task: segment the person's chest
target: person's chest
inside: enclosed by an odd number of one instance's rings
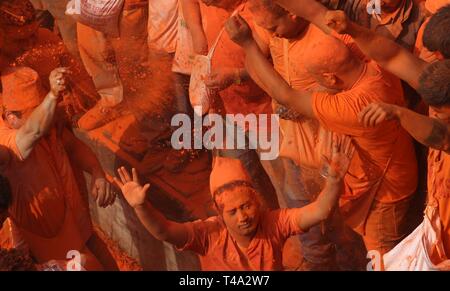
[[[245,248],[240,246],[226,230],[222,233],[220,238],[214,243],[206,256],[204,262],[209,268],[207,269],[222,270],[264,270],[269,271],[278,270],[282,270],[282,253],[283,245],[268,235],[265,230],[259,230],[248,246]]]

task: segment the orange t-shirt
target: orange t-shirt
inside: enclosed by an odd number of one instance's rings
[[[271,98],[253,81],[250,79],[239,85],[234,84],[226,89],[219,92],[225,111],[222,113],[235,114],[239,113],[246,115],[251,113],[256,114],[264,113],[269,114],[272,112],[271,103]],[[225,31],[221,36],[212,58],[212,71],[216,68],[245,68],[245,54],[244,50],[232,41]],[[209,48],[211,48],[219,35],[226,22],[231,15],[231,13],[223,9],[205,5],[202,1],[199,0],[202,18],[202,23],[208,43]],[[246,19],[251,21],[251,16],[247,4],[242,4],[239,9],[240,15]]]
[[[245,254],[250,267],[245,264],[240,256],[241,252],[236,242],[227,229],[217,216],[212,217],[206,220],[187,223],[189,229],[189,233],[187,243],[179,249],[182,251],[187,250],[194,251],[202,256],[202,269],[206,271],[229,271],[262,270],[267,271],[282,270],[282,252],[285,241],[291,236],[299,234],[303,232],[296,223],[295,214],[299,209],[279,209],[262,213],[260,222],[257,231],[248,248]]]
[[[353,39],[348,35],[340,35],[336,34],[333,36],[328,35],[314,25],[309,25],[303,33],[297,39],[287,39],[278,37],[271,35],[268,31],[255,24],[254,30],[259,40],[264,43],[269,47],[273,63],[275,69],[292,88],[304,90],[311,90],[319,88],[318,84],[304,68],[305,58],[310,56],[304,54],[311,44],[319,41],[324,42],[328,39],[335,41],[334,38],[338,38],[356,55],[361,59],[367,59],[357,46]]]
[[[392,158],[390,165],[382,182],[376,200],[385,203],[396,202],[413,194],[417,185],[417,163],[411,137],[400,125],[398,121],[387,121],[375,127],[364,127],[358,120],[358,114],[369,104],[375,102],[384,102],[404,106],[405,102],[400,81],[390,74],[381,70],[374,62],[370,62],[361,76],[351,89],[334,95],[322,92],[314,93],[312,103],[314,113],[324,127],[334,132],[351,136],[356,144],[356,152],[351,164],[349,171],[345,178],[345,192],[341,198],[351,200],[367,193],[379,179],[386,167],[391,156]]]
[[[88,209],[83,201],[78,187],[66,152],[61,139],[57,134],[57,130],[53,128],[46,137],[41,138],[27,158],[23,159],[17,147],[16,140],[17,130],[8,128],[5,124],[0,124],[0,145],[8,149],[10,157],[5,161],[0,162],[2,174],[9,179],[12,189],[12,202],[9,209],[10,217],[18,228],[34,256],[41,262],[53,259],[64,259],[68,250],[82,250],[86,241],[92,235],[92,227]]]
[[[442,226],[442,238],[447,256],[450,256],[450,155],[444,152],[430,148],[428,158],[428,200],[436,199],[438,205],[440,218]],[[430,108],[430,116],[434,117],[434,112],[432,108]]]
[[[307,72],[304,66],[307,56],[305,54],[309,46],[316,42],[335,42],[338,37],[351,51],[361,59],[366,58],[349,35],[336,35],[335,37],[327,35],[314,25],[309,25],[303,33],[297,39],[287,39],[274,36],[268,31],[257,25],[255,25],[254,29],[259,41],[264,43],[269,49],[273,62],[274,68],[292,88],[300,90],[325,90],[325,88],[321,88],[314,78]],[[296,162],[299,166],[316,169],[320,167],[321,159],[321,152],[322,148],[321,143],[331,137],[331,133],[321,128],[319,122],[315,119],[303,118],[297,121],[282,119],[279,120],[281,135],[280,152],[279,156],[288,158]]]

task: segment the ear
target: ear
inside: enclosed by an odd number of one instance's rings
[[[333,87],[338,83],[338,79],[336,75],[332,73],[322,73],[322,77],[327,86]]]
[[[4,115],[5,119],[4,120],[10,124],[15,123],[13,122],[17,121],[17,116],[11,112],[9,111],[5,111]]]

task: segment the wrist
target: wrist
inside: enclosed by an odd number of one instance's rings
[[[135,212],[141,212],[145,210],[145,202],[141,203],[143,204],[134,205],[133,208]]]
[[[47,95],[48,98],[53,101],[57,101],[59,97],[58,98],[58,94],[56,94],[51,90]]]
[[[393,107],[393,111],[394,117],[399,118],[397,119],[401,119],[404,113],[404,111],[402,107],[394,105],[392,105]]]
[[[340,187],[343,183],[343,177],[336,177],[328,176],[326,180],[327,185],[330,187]]]
[[[256,47],[254,46],[257,46],[255,41],[253,37],[250,37],[250,38],[242,43],[242,47],[245,51],[250,50],[254,48]]]

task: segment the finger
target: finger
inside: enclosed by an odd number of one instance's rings
[[[107,182],[106,185],[106,191],[108,199],[108,201],[106,203],[107,207],[108,206],[113,204],[115,199],[115,195],[112,190],[111,185],[111,184]]]
[[[370,127],[370,121],[373,115],[376,114],[376,110],[375,109],[371,109],[373,110],[368,111],[365,115],[363,119],[363,125],[366,127]]]
[[[99,182],[100,185],[96,185],[96,186],[98,190],[98,198],[99,196],[98,204],[99,206],[104,207],[106,199],[105,186],[104,184]]]
[[[363,121],[365,117],[366,114],[372,110],[372,104],[371,104],[367,106],[360,111],[358,115],[358,119],[360,123],[363,123]]]
[[[325,154],[327,157],[331,157],[332,152],[333,138],[334,133],[332,133],[332,135],[327,137],[326,143],[325,146]]]
[[[120,190],[124,185],[117,177],[113,177],[113,179],[117,187],[119,187]]]
[[[117,197],[117,194],[114,192],[111,193],[111,198],[109,203],[108,205],[110,206],[114,204]]]
[[[98,199],[98,191],[96,186],[94,185],[91,190],[91,195],[92,193],[93,199],[96,203]]]
[[[142,190],[144,193],[148,193],[147,192],[150,187],[150,183],[149,185],[148,183],[144,185]]]
[[[382,117],[383,113],[384,112],[376,111],[375,113],[371,115],[368,121],[368,123],[370,127],[374,127],[376,124],[376,120],[381,117]]]
[[[127,182],[123,173],[122,168],[123,167],[119,167],[117,170],[118,173],[122,183],[124,184],[127,183]]]
[[[132,168],[132,173],[133,181],[139,184],[140,184],[139,178],[137,172],[135,168]]]
[[[351,151],[354,147],[352,141],[353,140],[349,137],[345,140],[347,140],[347,144],[346,142],[344,153],[348,156]]]
[[[129,182],[133,181],[132,180],[130,176],[128,171],[127,171],[125,167],[121,167],[121,169],[126,181]]]
[[[375,126],[381,123],[388,118],[387,117],[387,116],[385,112],[381,113],[374,121],[373,127],[374,126]]]
[[[351,148],[350,149],[348,154],[347,155],[347,156],[349,159],[351,161],[356,151],[356,147],[352,144]]]

